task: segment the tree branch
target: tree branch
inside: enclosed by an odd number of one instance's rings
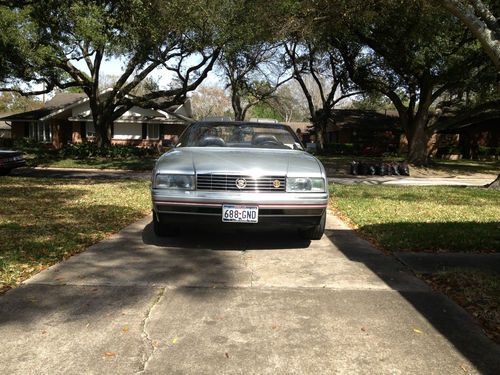
[[[498,69],[500,69],[500,42],[495,34],[498,34],[498,27],[491,29],[487,26],[496,25],[496,20],[493,22],[494,17],[480,1],[470,0],[474,7],[471,5],[465,5],[458,0],[440,0],[442,5],[453,15],[462,21],[462,22],[479,41],[483,49]],[[475,14],[474,9],[478,12],[479,16]],[[486,19],[481,18],[486,16]]]

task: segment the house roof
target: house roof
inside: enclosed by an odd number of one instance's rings
[[[361,129],[363,128],[373,130],[391,130],[400,128],[398,120],[399,119],[397,111],[389,111],[379,112],[371,110],[343,109],[337,109],[333,111],[333,119],[328,126],[328,131],[335,131],[343,129]],[[290,126],[295,132],[299,128],[304,133],[309,131],[313,124],[309,122],[287,122],[285,124]]]
[[[4,121],[1,121],[0,119],[0,130],[11,130],[11,126],[9,125]],[[0,118],[9,115],[8,113],[0,113]]]
[[[302,133],[305,133],[309,131],[309,128],[313,125],[309,122],[286,122],[283,124],[287,125],[295,132],[298,130],[296,129],[300,129]]]
[[[7,121],[35,121],[40,120],[54,112],[62,109],[85,99],[87,95],[80,93],[57,93],[53,98],[45,103],[44,107],[34,110],[15,114],[6,116],[0,116],[0,120]]]
[[[44,121],[52,117],[59,116],[68,116],[70,121],[86,121],[91,119],[90,115],[86,116],[71,117],[71,113],[65,113],[77,105],[88,101],[87,95],[82,93],[57,93],[52,99],[45,103],[45,107],[35,110],[11,115],[4,117],[0,117],[0,121],[20,121],[18,122]],[[156,111],[165,115],[170,115],[185,122],[190,122],[194,121],[189,117],[192,115],[191,102],[188,98],[184,104],[172,106],[164,110]],[[144,117],[140,119],[136,117],[126,118],[122,117],[119,121],[137,121],[160,122],[171,121],[159,116],[156,118]],[[108,89],[100,93],[105,95]]]
[[[61,108],[87,98],[87,95],[84,93],[57,93],[53,98],[45,103],[45,107],[50,108]]]
[[[49,108],[40,108],[40,109],[24,112],[19,113],[12,115],[0,118],[0,121],[36,121],[51,113],[53,109]]]
[[[471,132],[489,131],[498,129],[500,121],[500,110],[496,109],[491,110],[487,110],[476,113],[464,113],[453,116],[454,115],[442,116],[436,123],[436,129],[438,133],[451,134],[456,134],[464,132]]]
[[[9,126],[5,121],[0,120],[0,130],[10,130],[11,128],[10,124]],[[10,115],[10,113],[0,113],[0,118],[5,117]]]
[[[394,111],[386,111],[383,113],[371,110],[345,109],[338,109],[333,111],[334,114],[332,123],[329,130],[339,130],[347,128],[352,129],[364,129],[362,128],[373,130],[392,130],[400,128],[399,122],[399,118]]]

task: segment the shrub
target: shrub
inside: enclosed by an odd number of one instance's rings
[[[359,155],[361,150],[361,146],[357,144],[345,143],[332,143],[331,144],[327,144],[326,143],[324,152],[328,154],[343,155]]]
[[[490,147],[480,146],[479,149],[478,156],[481,157],[491,157],[500,156],[500,147]]]
[[[22,138],[20,139],[15,139],[13,143],[13,148],[29,154],[34,154],[38,157],[55,156],[58,152],[52,148],[51,144],[45,143],[41,143],[35,140],[27,138]]]
[[[10,138],[0,138],[0,147],[7,147],[11,148],[13,145],[13,140]]]
[[[72,144],[65,145],[59,152],[59,155],[64,158],[71,158],[82,159],[95,157],[116,158],[140,157],[157,156],[159,151],[154,147],[144,148],[128,145],[113,145],[105,147],[100,147],[93,143],[86,143]]]

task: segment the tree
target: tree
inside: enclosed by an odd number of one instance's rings
[[[226,47],[220,59],[219,64],[224,73],[224,77],[227,82],[227,87],[231,93],[231,103],[234,113],[235,120],[240,121],[244,120],[250,108],[271,98],[279,87],[289,80],[291,77],[285,77],[285,72],[280,68],[276,59],[277,47],[264,41],[256,44],[244,47],[239,45],[226,46]]]
[[[427,163],[427,145],[437,114],[432,109],[445,92],[463,86],[465,81],[474,79],[492,65],[485,62],[481,51],[477,48],[469,32],[456,24],[452,18],[438,6],[420,0],[396,2],[380,0],[371,2],[359,1],[350,1],[348,6],[340,11],[346,15],[342,20],[341,31],[329,29],[322,21],[323,29],[322,34],[332,48],[338,48],[342,53],[352,80],[368,92],[380,92],[389,98],[398,112],[400,121],[409,142],[409,161],[418,165]],[[329,14],[327,19],[339,19],[338,14]]]
[[[270,102],[260,102],[253,107],[250,111],[250,116],[254,118],[267,119],[272,119],[281,122],[286,121],[282,116],[275,108]]]
[[[276,92],[270,100],[268,100],[269,105],[273,108],[285,122],[296,121],[306,121],[310,118],[307,103],[300,87],[296,81],[292,80],[281,86]],[[307,80],[305,84],[309,87],[313,87]]]
[[[487,2],[479,0],[440,0],[441,4],[452,14],[460,20],[471,32],[479,41],[485,52],[498,69],[500,69],[500,25],[493,11],[494,9],[487,4]],[[496,12],[499,11],[498,2]]]
[[[14,112],[29,111],[37,109],[42,107],[43,103],[36,98],[28,97],[24,97],[16,93],[7,92],[5,93],[0,93],[0,113],[5,112]]]
[[[379,92],[366,92],[361,95],[353,100],[350,104],[351,108],[362,110],[372,110],[379,111],[390,110],[394,110],[392,103],[388,98]]]
[[[0,90],[29,95],[49,92],[56,87],[62,89],[79,86],[88,96],[99,146],[110,144],[111,123],[133,106],[164,108],[183,103],[188,92],[199,86],[213,66],[220,52],[219,43],[214,39],[215,31],[214,26],[222,16],[220,9],[215,9],[217,4],[198,1],[185,2],[180,0],[170,0],[167,7],[163,1],[83,1],[49,0],[44,2],[21,2],[20,6],[0,6],[0,20],[10,20],[12,35],[2,37],[2,45],[11,45],[14,58],[2,54],[2,61],[9,61],[8,68],[1,72],[5,86]],[[101,94],[99,78],[103,61],[111,57],[121,58],[124,63],[123,71],[114,84],[105,94]],[[138,93],[137,88],[151,73],[160,68],[173,73],[176,78],[169,87]],[[46,85],[44,90],[30,89],[26,83]],[[218,37],[225,37],[223,28],[217,30]],[[79,68],[78,61],[85,62],[85,68]],[[24,57],[20,62],[18,56]]]
[[[221,88],[202,85],[194,92],[191,99],[193,104],[194,112],[194,117],[199,120],[211,117],[224,117],[231,113],[231,105],[229,96],[226,94],[225,90]]]
[[[321,148],[325,146],[325,137],[328,123],[333,119],[333,111],[335,106],[341,101],[349,97],[361,93],[352,91],[353,87],[350,83],[347,70],[346,70],[341,56],[337,49],[329,48],[325,48],[321,44],[315,45],[307,41],[298,41],[293,39],[283,44],[288,58],[287,64],[292,68],[293,74],[293,79],[297,81],[306,99],[310,117]],[[318,100],[314,100],[314,91],[319,94]],[[308,84],[308,78],[313,84]]]
[[[237,2],[239,7],[235,33],[237,37],[232,39],[225,44],[224,49],[218,64],[223,74],[223,78],[231,94],[231,103],[234,113],[235,120],[244,120],[250,108],[271,98],[279,87],[290,79],[280,65],[282,51],[278,48],[279,41],[289,30],[289,17],[294,7],[298,6],[297,2],[289,0],[255,0],[249,1]]]

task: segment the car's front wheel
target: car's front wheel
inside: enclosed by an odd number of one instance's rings
[[[171,224],[163,222],[161,215],[157,215],[153,210],[153,227],[155,235],[161,237],[174,236],[178,234],[179,228]]]
[[[326,209],[325,209],[322,215],[319,223],[313,227],[309,229],[301,231],[300,233],[303,238],[310,240],[317,240],[321,239],[323,235],[325,230],[326,218]]]

